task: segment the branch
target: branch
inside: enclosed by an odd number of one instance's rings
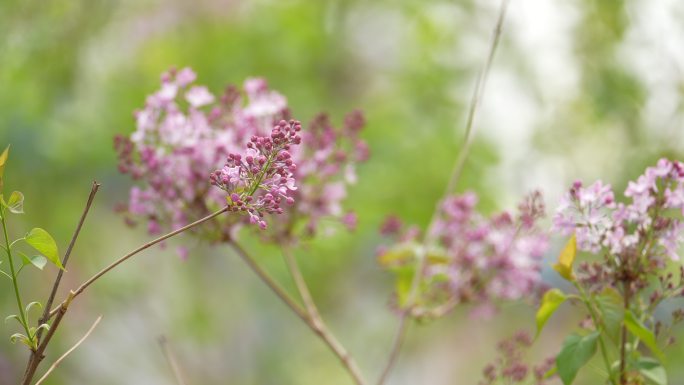
[[[74,298],[78,296],[93,283],[107,273],[125,261],[144,250],[165,240],[190,229],[196,226],[212,219],[228,211],[229,209],[227,206],[207,216],[176,230],[166,234],[135,249],[114,262],[94,275],[73,291],[73,296]],[[52,318],[59,310],[60,305],[50,311],[48,319]]]
[[[94,180],[90,193],[85,206],[73,235],[65,253],[61,263],[65,269],[76,241],[79,235],[86,218],[96,194],[101,185]],[[49,311],[52,306],[64,272],[64,270],[60,269],[53,284],[50,294],[46,303],[43,307],[44,311],[38,321],[38,326],[43,324],[51,318]],[[30,382],[38,366],[43,358],[43,351],[37,349],[31,352],[25,371],[24,378]],[[36,334],[36,338],[39,346],[43,331],[43,328],[39,328]]]
[[[329,330],[322,319],[300,270],[295,257],[289,251],[288,247],[283,247],[282,252],[288,268],[305,305],[309,316],[309,325],[312,329],[328,346],[331,350],[339,359],[347,371],[352,377],[356,384],[362,385],[366,383],[357,364],[353,358],[344,347]]]
[[[183,379],[183,376],[174,354],[170,348],[166,336],[162,335],[157,339],[163,354],[172,370],[174,377],[179,385],[186,385],[186,383]]]
[[[185,226],[162,236],[141,246],[125,255],[97,273],[77,288],[69,293],[68,297],[47,314],[46,322],[56,316],[47,334],[36,350],[31,356],[22,383],[24,385],[29,385],[41,360],[45,357],[43,354],[56,330],[60,324],[61,320],[66,313],[73,299],[79,295],[94,282],[113,269],[125,261],[142,251],[156,244],[214,218],[229,210],[227,206],[207,216]]]
[[[53,363],[43,376],[37,381],[35,385],[40,385],[51,373],[64,359],[84,342],[94,330],[95,328],[101,320],[103,316],[99,316],[84,336],[71,348],[67,351]]]
[[[465,126],[465,138],[463,146],[456,160],[444,193],[443,198],[439,200],[431,218],[422,247],[417,254],[417,268],[413,278],[406,307],[401,315],[398,329],[390,352],[389,359],[378,381],[377,385],[383,385],[387,378],[398,356],[399,351],[408,329],[405,324],[411,312],[426,263],[427,246],[433,242],[433,231],[439,211],[439,206],[444,198],[454,191],[461,176],[467,159],[474,140],[474,123],[479,104],[482,98],[488,76],[500,39],[507,9],[510,0],[502,0],[497,21],[494,28],[488,55],[475,83],[475,88],[471,99]]]
[[[271,290],[277,296],[303,321],[309,325],[310,320],[306,312],[272,277],[257,264],[255,260],[235,241],[230,241],[229,245],[248,266]]]
[[[89,211],[96,194],[101,185],[95,181],[94,181],[85,207],[63,258],[62,263],[63,267],[66,268],[69,258]],[[58,273],[47,301],[44,307],[44,311],[38,323],[39,325],[45,323],[49,318],[50,310],[53,303],[64,272],[61,268]],[[42,328],[37,335],[39,339],[42,333]]]
[[[406,335],[408,326],[407,319],[407,313],[403,313],[400,319],[398,329],[394,337],[394,339],[388,360],[381,375],[377,382],[378,385],[383,385],[387,378],[389,374],[395,365],[397,360]]]

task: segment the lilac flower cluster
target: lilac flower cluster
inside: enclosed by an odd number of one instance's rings
[[[545,385],[552,376],[548,375],[555,364],[555,358],[548,358],[542,364],[532,367],[525,363],[524,356],[525,351],[531,347],[533,342],[531,336],[522,330],[511,337],[500,342],[497,347],[498,356],[495,361],[487,365],[483,371],[483,380],[479,382],[479,385],[492,385],[497,383]]]
[[[280,205],[283,199],[291,206],[295,202],[293,197],[287,194],[297,189],[293,176],[296,166],[289,152],[290,146],[302,143],[298,133],[301,129],[301,124],[297,121],[292,120],[288,123],[282,119],[274,128],[270,137],[263,137],[253,136],[247,144],[246,154],[243,160],[242,154],[234,153],[229,154],[226,165],[221,169],[214,172],[210,175],[210,182],[228,193],[228,201],[231,211],[240,212],[245,212],[249,215],[250,223],[258,224],[260,228],[266,229],[267,225],[263,218],[265,213],[283,214],[284,210]]]
[[[538,293],[541,288],[540,272],[542,258],[548,246],[548,239],[536,224],[544,214],[544,206],[540,192],[536,192],[527,197],[519,206],[519,215],[515,217],[505,211],[487,218],[474,210],[478,199],[474,193],[470,192],[459,196],[450,196],[444,200],[428,239],[435,239],[434,244],[427,244],[427,259],[422,280],[426,286],[421,287],[422,307],[452,307],[460,303],[473,303],[484,304],[490,309],[496,300],[514,300]],[[401,254],[405,258],[396,258],[397,250],[406,250],[408,245],[415,245],[420,234],[413,226],[406,230],[395,247],[380,250],[379,260],[384,265],[395,270],[415,264],[414,254]],[[385,233],[399,234],[401,226],[397,218],[390,217],[380,229]],[[413,312],[420,315],[432,313],[428,310]]]
[[[269,88],[264,79],[248,78],[241,89],[230,85],[221,96],[216,97],[204,86],[195,85],[196,75],[190,68],[168,71],[161,76],[161,89],[147,97],[144,109],[135,112],[136,130],[129,136],[117,136],[114,142],[119,158],[119,170],[140,183],[131,189],[129,203],[120,207],[129,223],[146,222],[149,233],[156,234],[165,229],[176,229],[225,205],[227,194],[234,210],[241,201],[246,221],[265,229],[264,213],[282,213],[281,200],[294,205],[273,220],[276,225],[271,232],[277,234],[291,234],[297,223],[305,222],[308,235],[316,232],[321,216],[335,216],[351,227],[356,221],[354,214],[343,210],[342,203],[346,196],[346,186],[355,181],[355,163],[365,160],[368,152],[365,143],[358,137],[364,122],[361,113],[355,112],[348,116],[342,129],[335,129],[326,117],[318,117],[309,128],[302,128],[299,123],[288,123],[284,126],[277,122],[289,119],[290,114],[285,97]],[[216,242],[228,239],[237,222],[235,215],[214,218],[212,226],[205,226],[195,231],[205,239]],[[284,143],[293,144],[294,136],[301,145],[286,150]],[[254,186],[256,176],[264,176],[259,184]],[[209,180],[210,172],[218,169],[217,173]],[[256,194],[249,202],[248,193]],[[239,199],[234,201],[232,194],[237,194]],[[245,189],[249,184],[254,191]],[[301,130],[291,136],[294,129]],[[228,165],[222,168],[227,158]]]
[[[553,220],[553,229],[565,235],[576,233],[578,249],[606,256],[606,263],[580,266],[579,271],[583,280],[597,282],[638,281],[650,273],[662,268],[668,259],[679,260],[678,250],[682,242],[684,203],[684,165],[680,162],[661,159],[656,166],[647,168],[644,174],[629,183],[623,195],[631,201],[627,203],[618,203],[610,186],[598,181],[585,188],[581,182],[575,182],[567,194],[563,197]]]
[[[341,203],[346,198],[348,185],[356,183],[356,175],[355,164],[368,160],[369,154],[368,146],[360,139],[359,135],[365,124],[365,119],[360,111],[355,111],[346,116],[342,129],[338,129],[332,125],[328,116],[324,114],[318,115],[307,130],[302,132],[302,144],[293,155],[299,161],[295,176],[302,188],[297,191],[296,199],[301,202],[296,211],[296,215],[305,217],[307,221],[305,229],[307,233],[311,235],[315,233],[321,218],[328,217],[338,217],[348,229],[353,229],[356,224],[356,214],[352,212],[344,212]]]

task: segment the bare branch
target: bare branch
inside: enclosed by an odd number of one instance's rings
[[[475,88],[471,99],[465,126],[464,143],[455,162],[450,178],[445,189],[444,196],[437,202],[437,206],[433,212],[423,244],[417,254],[417,261],[416,272],[413,278],[406,307],[401,315],[398,327],[385,369],[383,371],[377,384],[383,385],[386,380],[396,360],[404,338],[408,329],[405,325],[411,313],[426,262],[427,245],[431,244],[434,240],[433,235],[440,204],[444,198],[454,191],[463,171],[467,159],[474,140],[474,123],[479,104],[482,98],[490,69],[501,37],[503,24],[510,0],[502,0],[497,21],[494,28],[488,55],[475,83]]]
[[[186,382],[184,381],[182,373],[175,356],[169,345],[168,340],[165,335],[160,335],[158,339],[159,344],[163,354],[172,370],[175,379],[178,385],[186,385]]]
[[[212,219],[228,211],[227,206],[207,216],[185,226],[162,236],[141,246],[125,255],[97,273],[81,285],[75,290],[71,291],[66,299],[49,312],[46,322],[56,316],[55,320],[51,324],[50,329],[43,340],[35,351],[31,353],[31,357],[27,366],[22,383],[24,385],[30,385],[38,366],[44,357],[44,352],[60,324],[61,320],[66,313],[72,301],[88,287],[97,280],[120,264],[142,251],[154,245]]]
[[[96,194],[101,185],[95,181],[94,181],[87,201],[75,231],[68,246],[62,261],[62,265],[66,268],[70,256],[89,211]],[[58,273],[47,301],[44,307],[44,311],[39,321],[39,325],[45,323],[48,319],[52,305],[62,278],[64,270],[60,269]],[[40,338],[42,332],[42,328],[38,333],[38,338]]]
[[[286,262],[287,266],[305,305],[309,316],[309,325],[312,329],[328,346],[331,350],[339,359],[347,371],[352,377],[357,384],[362,385],[366,382],[357,364],[351,355],[329,330],[319,313],[305,280],[297,263],[296,258],[292,255],[287,247],[282,247],[282,253]]]
[[[90,335],[101,320],[103,316],[99,316],[84,336],[73,346],[68,350],[51,365],[43,376],[37,381],[35,385],[40,385],[65,358],[82,344]]]
[[[309,325],[310,321],[306,312],[272,277],[257,264],[255,260],[251,257],[247,251],[234,241],[230,241],[229,245],[261,280],[301,319]]]
[[[93,283],[107,273],[125,261],[142,251],[165,240],[190,229],[200,224],[210,220],[228,211],[229,208],[227,206],[207,216],[176,230],[166,234],[135,249],[114,262],[94,275],[73,291],[73,296],[74,298],[78,296]],[[50,311],[49,318],[53,317],[59,310],[60,305]]]

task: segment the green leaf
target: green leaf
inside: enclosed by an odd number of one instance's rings
[[[21,333],[16,333],[11,336],[10,337],[10,342],[14,344],[18,340],[27,345],[27,346],[31,346],[30,342],[27,336],[26,336]]]
[[[415,270],[413,266],[408,266],[396,272],[395,290],[397,297],[397,304],[400,308],[404,308],[407,304],[409,300],[410,294],[411,289]]]
[[[665,360],[665,356],[661,349],[658,346],[654,333],[643,325],[634,315],[630,310],[625,312],[624,322],[627,329],[650,349],[657,359],[664,363]]]
[[[382,254],[378,256],[378,263],[385,268],[391,268],[404,266],[415,262],[415,245],[410,243],[404,243],[391,248]]]
[[[578,372],[593,356],[596,352],[598,339],[600,335],[600,331],[596,331],[588,335],[582,336],[575,334],[568,336],[565,340],[562,348],[556,359],[556,366],[560,377],[564,385],[570,385],[574,380]]]
[[[606,287],[600,294],[595,297],[597,305],[600,311],[600,314],[604,329],[604,333],[610,337],[613,341],[619,341],[621,328],[624,317],[623,299],[620,294],[613,287]]]
[[[64,270],[60,258],[56,243],[50,234],[42,228],[34,228],[26,235],[25,240],[27,243],[42,254],[51,262],[60,269]]]
[[[9,320],[14,319],[18,322],[23,326],[23,322],[22,324],[21,320],[18,315],[13,315],[15,314],[11,315],[10,315],[5,318],[5,322],[6,324]]]
[[[46,323],[42,323],[44,324],[39,325],[36,331],[38,331],[42,329],[46,330],[44,331],[46,332],[50,330],[50,325]]]
[[[667,385],[668,383],[666,370],[664,368],[658,361],[652,358],[648,357],[640,357],[636,365],[636,366],[643,377],[647,379],[651,383],[655,385]]]
[[[42,305],[40,302],[34,301],[30,303],[25,307],[25,312],[27,315],[30,311],[32,307],[37,306],[41,309],[42,309]]]
[[[47,259],[43,256],[39,255],[33,256],[29,258],[29,257],[23,254],[22,253],[23,264],[26,265],[30,264],[36,267],[41,270],[43,269],[47,262]]]
[[[17,191],[13,191],[8,200],[6,205],[10,212],[17,214],[21,214],[24,213],[23,208],[24,196],[21,192]]]
[[[554,270],[558,272],[562,277],[569,281],[574,281],[575,277],[573,271],[573,264],[576,256],[577,250],[576,236],[573,232],[572,236],[566,244],[558,258],[558,262],[552,266]]]
[[[5,165],[8,158],[10,145],[9,147],[9,144],[5,149],[0,156],[0,191],[2,190],[3,186],[3,178]]]
[[[558,370],[556,365],[555,365],[550,369],[543,375],[543,379],[548,379],[556,375]]]
[[[547,321],[567,298],[561,290],[557,289],[550,289],[544,295],[541,304],[536,314],[536,320],[537,330],[535,339],[539,335]]]

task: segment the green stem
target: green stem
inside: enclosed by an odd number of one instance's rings
[[[626,359],[627,351],[628,335],[627,328],[624,322],[623,323],[621,332],[620,353],[620,369],[619,380],[621,385],[627,385],[626,368]],[[624,282],[624,311],[627,312],[629,311],[630,292],[630,287],[629,282]]]
[[[595,310],[592,305],[590,297],[586,293],[582,287],[577,282],[573,282],[574,286],[577,288],[583,302],[585,304],[594,324],[597,328],[600,322],[599,318]],[[610,361],[608,357],[607,350],[603,337],[603,332],[599,336],[599,346],[604,363],[606,367],[611,384],[617,385],[612,373]]]
[[[254,185],[249,193],[249,196],[252,196],[256,191],[259,187],[263,179],[271,165],[275,156],[274,154],[278,154],[276,153],[279,152],[274,150],[269,156],[266,163],[265,164],[263,170],[260,174]]]
[[[9,262],[10,269],[12,282],[22,325],[24,328],[27,337],[31,343],[31,349],[34,349],[33,344],[33,337],[30,332],[28,326],[24,309],[19,290],[11,249],[5,218],[5,214],[4,209],[1,216],[0,214],[0,220],[2,224],[6,247],[6,252]]]

